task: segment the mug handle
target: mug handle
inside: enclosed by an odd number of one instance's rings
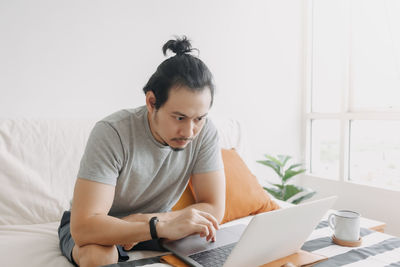
[[[335,230],[335,223],[336,225],[335,216],[334,218],[335,214],[333,213],[329,215],[328,220],[329,227],[333,230]]]

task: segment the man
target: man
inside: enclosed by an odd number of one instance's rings
[[[89,138],[81,163],[75,187],[71,210],[64,213],[59,229],[60,247],[64,255],[74,264],[80,266],[97,266],[115,263],[128,258],[124,250],[135,249],[157,249],[157,238],[179,239],[192,234],[198,234],[210,241],[215,240],[215,232],[224,215],[225,199],[225,180],[216,127],[206,117],[213,102],[214,88],[210,71],[202,61],[189,53],[192,51],[190,42],[185,38],[168,41],[163,47],[164,56],[169,49],[177,54],[161,63],[144,88],[146,99],[146,105],[132,110],[125,110],[114,113],[96,124]],[[171,208],[177,201],[184,190],[190,177],[197,203],[182,210],[171,212]]]

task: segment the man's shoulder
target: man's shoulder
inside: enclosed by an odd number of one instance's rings
[[[126,109],[120,110],[111,114],[97,122],[95,127],[97,131],[104,132],[116,132],[121,138],[128,139],[132,137],[133,132],[131,131],[139,132],[143,131],[143,127],[144,119],[147,113],[146,106],[142,106],[137,108],[131,109]]]
[[[211,135],[212,136],[216,135],[218,134],[218,130],[217,130],[216,126],[212,120],[213,119],[207,118],[207,120],[201,132],[201,136],[204,138]]]
[[[101,120],[99,121],[108,123],[112,125],[122,123],[128,120],[131,120],[142,119],[146,112],[146,106],[142,106],[132,109],[123,109],[113,113],[109,115]]]

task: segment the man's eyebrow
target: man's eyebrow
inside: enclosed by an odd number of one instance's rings
[[[206,113],[204,114],[198,117],[201,118],[206,117],[208,114],[209,113]]]
[[[188,116],[180,112],[176,111],[171,113],[174,115],[183,116],[184,117],[188,117]]]
[[[171,113],[174,115],[176,115],[184,117],[190,117],[178,111],[176,111]],[[206,113],[200,116],[197,117],[200,118],[204,117],[208,115],[208,113]]]

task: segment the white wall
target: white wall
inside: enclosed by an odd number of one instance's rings
[[[186,34],[193,42],[193,46],[201,49],[200,58],[204,60],[214,74],[217,87],[216,101],[211,116],[239,119],[246,127],[248,139],[248,154],[255,159],[260,159],[263,153],[286,153],[299,156],[300,108],[301,11],[301,0],[272,1],[255,0],[205,1],[184,0],[108,1],[70,0],[66,1],[42,0],[1,0],[0,8],[0,117],[91,117],[100,118],[122,108],[133,107],[144,104],[143,86],[164,58],[160,47],[175,34]],[[250,165],[259,176],[274,175],[267,168],[250,160]]]
[[[214,74],[218,91],[211,115],[220,118],[236,118],[245,126],[250,167],[259,178],[275,176],[265,167],[253,162],[265,153],[285,153],[300,158],[301,130],[302,43],[303,1],[293,0],[232,0],[228,1],[160,0],[133,1],[43,0],[0,0],[0,117],[72,117],[101,118],[114,111],[144,104],[144,96],[141,89],[157,66],[164,58],[161,52],[161,45],[174,34],[185,34],[193,40],[193,45],[201,50],[200,58],[204,60]],[[337,193],[340,197],[336,208],[354,208],[364,215],[388,222],[388,232],[399,235],[400,230],[394,230],[400,223],[399,215],[394,215],[389,203],[394,203],[396,195],[369,188],[362,188],[311,178],[302,182],[318,191],[318,197]]]

